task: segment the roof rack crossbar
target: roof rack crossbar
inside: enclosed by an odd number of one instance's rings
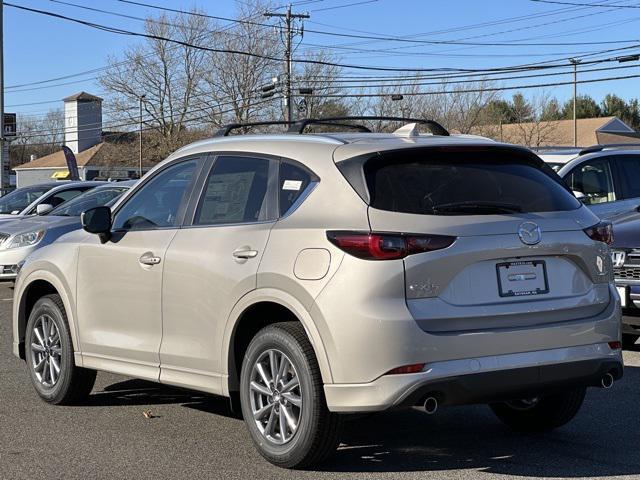
[[[227,124],[222,126],[215,132],[214,137],[223,137],[227,136],[234,130],[247,127],[265,126],[276,125],[291,125],[293,122],[285,121],[259,121],[261,122],[238,123],[233,123]]]
[[[449,132],[441,125],[433,120],[412,118],[408,117],[380,116],[346,116],[344,117],[332,117],[316,119],[302,119],[292,123],[289,128],[288,132],[302,134],[307,126],[315,124],[319,124],[343,126],[348,126],[354,128],[364,127],[361,125],[354,125],[335,122],[343,122],[353,120],[378,121],[394,121],[408,123],[417,123],[426,126],[430,130],[433,135],[450,136]],[[369,132],[371,131],[367,128]]]
[[[372,133],[371,129],[370,129],[364,125],[359,124],[355,124],[345,123],[337,121],[331,121],[331,119],[304,119],[292,123],[288,130],[288,133],[295,133],[302,134],[305,128],[310,125],[322,125],[346,128],[357,130],[364,133]],[[298,128],[299,124],[303,123],[304,121],[304,125],[302,128]]]
[[[640,143],[615,143],[611,144],[600,144],[594,145],[581,149],[578,155],[580,156],[592,153],[601,151],[607,148],[620,148],[625,147],[636,148],[640,148]]]

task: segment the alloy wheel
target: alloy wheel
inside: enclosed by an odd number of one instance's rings
[[[284,353],[276,349],[270,349],[261,354],[253,365],[250,378],[250,398],[253,417],[256,425],[263,436],[271,442],[280,445],[287,443],[292,439],[297,431],[302,417],[303,399],[298,375],[292,362]]]
[[[37,318],[34,324],[31,347],[31,358],[33,370],[38,381],[46,388],[53,388],[59,380],[61,370],[62,352],[62,347],[60,335],[57,324],[50,315],[44,314]]]

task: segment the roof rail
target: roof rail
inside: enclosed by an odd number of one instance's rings
[[[223,137],[229,135],[231,131],[242,128],[249,127],[261,126],[278,125],[291,125],[293,122],[285,121],[259,121],[261,122],[237,123],[232,123],[224,125],[221,127],[214,133],[214,137]]]
[[[616,143],[614,144],[599,144],[590,146],[585,148],[580,151],[578,155],[581,156],[587,154],[601,151],[608,148],[620,148],[625,147],[636,148],[640,148],[640,143]]]
[[[371,132],[368,128],[361,125],[357,125],[338,123],[352,120],[379,121],[394,121],[408,123],[417,123],[428,127],[433,135],[450,136],[449,132],[441,125],[433,120],[404,117],[382,116],[347,116],[343,117],[332,117],[316,119],[303,119],[293,122],[289,127],[288,132],[302,134],[307,126],[312,125],[326,125],[347,126],[360,129],[367,129],[362,131]]]
[[[314,119],[314,118],[303,119],[291,122],[287,121],[266,121],[243,123],[232,123],[222,126],[215,132],[214,137],[222,137],[227,136],[234,130],[259,126],[284,125],[289,127],[286,133],[293,133],[302,134],[306,128],[311,125],[322,125],[340,127],[353,129],[367,133],[372,133],[369,128],[360,124],[345,123],[345,122],[355,120],[382,121],[390,121],[403,122],[407,124],[414,123],[426,126],[434,135],[449,136],[449,132],[441,125],[433,120],[404,117],[382,116],[346,116],[344,117],[331,117]]]

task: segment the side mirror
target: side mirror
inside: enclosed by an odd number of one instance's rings
[[[49,204],[43,204],[45,203],[37,205],[36,210],[36,214],[39,215],[45,215],[54,209],[53,205]]]
[[[87,210],[81,214],[81,222],[84,230],[90,233],[98,234],[103,244],[109,239],[112,225],[111,210],[108,206],[100,206]]]
[[[583,192],[577,191],[572,191],[572,192],[577,199],[583,202],[586,197],[586,196]]]

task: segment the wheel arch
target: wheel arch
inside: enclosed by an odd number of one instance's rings
[[[225,330],[223,343],[221,365],[226,366],[226,373],[228,381],[223,384],[224,393],[228,395],[239,390],[239,380],[242,358],[251,340],[260,329],[270,324],[285,321],[296,321],[302,324],[314,350],[324,383],[332,383],[332,376],[325,348],[317,326],[311,316],[302,303],[287,293],[273,289],[262,289],[251,292],[241,299],[234,307],[228,319]]]
[[[53,273],[46,271],[36,271],[21,280],[15,300],[14,307],[14,343],[17,343],[19,356],[23,359],[25,358],[24,347],[24,343],[26,328],[30,313],[38,299],[46,295],[53,294],[59,295],[63,303],[69,324],[75,356],[76,364],[82,367],[81,363],[77,339],[77,332],[75,322],[75,310],[72,306],[71,297],[68,289]]]

